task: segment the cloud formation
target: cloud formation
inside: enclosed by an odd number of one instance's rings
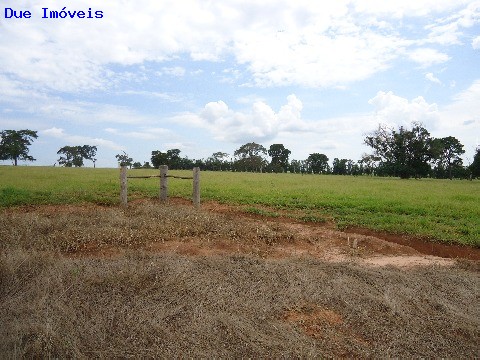
[[[430,72],[425,75],[425,78],[431,82],[441,85],[442,84],[441,80],[436,77],[433,73]]]
[[[247,84],[265,87],[293,85],[312,87],[334,87],[366,79],[389,68],[394,60],[405,56],[424,67],[448,61],[451,56],[431,45],[452,45],[461,42],[463,29],[479,23],[480,6],[478,1],[409,1],[396,2],[369,0],[339,0],[334,2],[288,1],[267,1],[245,0],[241,5],[235,0],[208,2],[196,0],[154,2],[145,0],[114,2],[102,2],[95,5],[105,13],[104,18],[86,23],[80,20],[48,21],[40,18],[41,8],[58,9],[58,1],[46,0],[40,6],[28,0],[16,1],[8,0],[4,5],[32,9],[35,17],[26,22],[2,22],[2,41],[0,45],[0,71],[44,89],[71,92],[107,89],[115,83],[115,71],[112,65],[128,66],[148,62],[163,62],[186,54],[195,61],[218,61],[230,57],[249,71],[250,79]],[[403,23],[443,12],[453,14],[437,23],[427,24],[425,32],[409,38],[395,30]],[[187,74],[182,66],[163,67],[163,73],[178,77]],[[68,4],[68,10],[82,10],[91,6],[80,0]],[[478,47],[478,40],[474,40],[471,46]],[[18,49],[29,48],[28,54]]]
[[[430,129],[435,128],[437,122],[439,118],[439,112],[437,104],[428,104],[422,96],[416,97],[410,101],[402,97],[396,95],[390,91],[389,92],[379,91],[375,97],[369,100],[369,104],[374,105],[374,118],[377,124],[380,123],[389,125],[394,127],[401,126],[410,126],[412,122],[419,122],[424,124]]]
[[[478,50],[476,49],[480,49],[480,36],[478,36],[472,40],[472,45],[473,49]]]
[[[172,119],[175,123],[188,124],[198,127],[204,128],[210,131],[216,140],[238,143],[249,141],[254,141],[261,142],[270,140],[283,131],[305,131],[305,122],[301,119],[302,103],[294,94],[287,96],[287,103],[276,112],[267,104],[263,101],[255,101],[251,106],[251,108],[244,111],[236,111],[232,109],[223,101],[209,102],[204,107],[199,113],[188,113],[177,116]]]

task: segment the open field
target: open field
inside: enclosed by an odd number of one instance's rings
[[[332,222],[339,228],[358,227],[425,237],[433,240],[480,246],[480,181],[459,181],[424,179],[420,180],[403,180],[388,178],[354,177],[284,174],[262,174],[219,172],[201,172],[202,200],[213,200],[223,203],[244,205],[247,212],[275,216],[279,214],[290,216],[313,222]],[[91,203],[103,205],[113,205],[119,203],[119,169],[96,169],[86,168],[74,169],[43,167],[11,167],[1,166],[0,171],[0,207],[34,204],[68,204]],[[129,200],[144,198],[155,198],[158,194],[158,179],[131,179],[129,183]],[[191,180],[169,180],[170,195],[189,198],[191,193]],[[129,170],[129,175],[148,175],[157,174],[158,170]],[[190,171],[172,171],[178,175],[191,175]]]
[[[258,218],[253,214],[239,214],[226,205],[210,204],[197,212],[191,205],[179,203],[161,206],[153,200],[137,200],[126,209],[91,204],[28,206],[3,209],[0,213],[0,352],[4,358],[179,357],[419,357],[474,358],[479,354],[480,314],[478,303],[480,281],[478,261],[445,259],[422,255],[411,248],[387,242],[375,237],[343,233],[331,227],[284,218]]]

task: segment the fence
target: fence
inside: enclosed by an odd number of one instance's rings
[[[160,175],[142,176],[127,176],[127,167],[123,165],[120,169],[120,197],[121,205],[126,206],[128,202],[127,198],[128,188],[128,179],[137,179],[156,178],[160,178],[159,193],[159,198],[161,202],[166,202],[168,199],[168,178],[183,179],[193,179],[193,185],[192,200],[195,207],[198,208],[200,207],[200,168],[196,166],[193,170],[193,177],[185,177],[170,175],[168,175],[168,166],[163,164],[160,168]]]

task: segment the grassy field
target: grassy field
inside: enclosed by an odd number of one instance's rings
[[[202,199],[225,203],[245,205],[245,211],[262,214],[275,215],[279,212],[289,213],[293,216],[316,222],[332,221],[340,228],[353,226],[428,237],[434,240],[480,246],[480,182],[425,179],[419,180],[403,180],[388,178],[354,177],[287,174],[262,174],[219,172],[203,172],[201,176]],[[119,169],[111,169],[32,167],[21,167],[1,166],[0,171],[0,207],[35,204],[50,204],[91,203],[107,205],[119,204]],[[129,200],[140,198],[152,198],[158,196],[158,179],[130,179],[129,184]],[[191,197],[192,186],[190,180],[169,179],[169,196]],[[129,175],[157,175],[157,170],[129,170]],[[191,171],[173,171],[172,174],[188,176]]]

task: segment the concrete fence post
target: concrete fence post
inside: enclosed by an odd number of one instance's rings
[[[166,165],[161,165],[160,168],[160,187],[159,198],[161,202],[166,202],[168,197],[168,176],[167,178],[168,172],[168,166]]]
[[[127,167],[123,165],[120,169],[120,201],[122,206],[127,206],[127,192],[128,187],[127,172]]]
[[[194,169],[193,167],[193,203],[196,209],[200,207],[200,169],[199,167],[195,167]]]

